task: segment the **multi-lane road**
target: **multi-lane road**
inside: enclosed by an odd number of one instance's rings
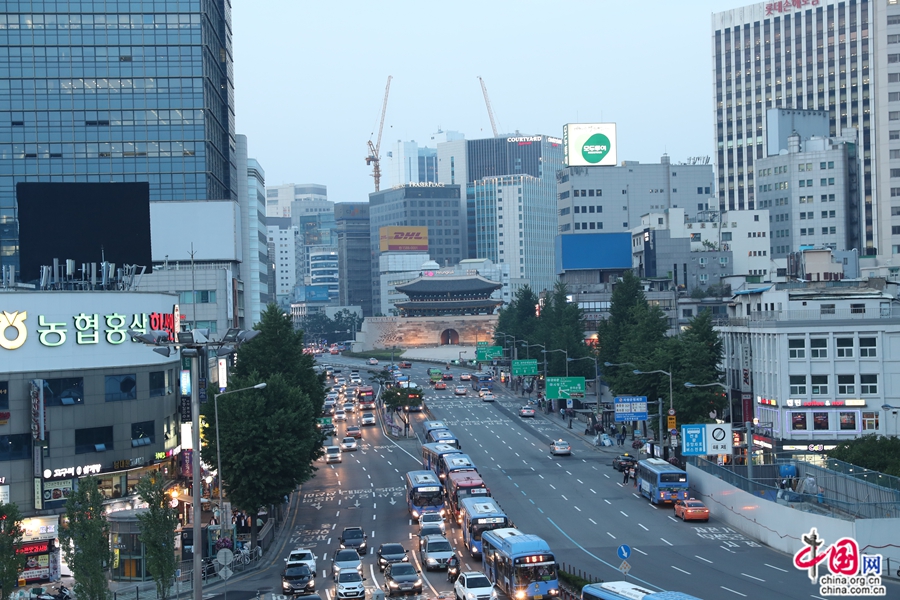
[[[534,420],[518,418],[517,410],[523,401],[501,386],[496,387],[497,403],[482,403],[471,391],[467,397],[455,397],[451,384],[446,391],[429,390],[424,363],[405,371],[426,390],[426,403],[435,419],[443,421],[459,437],[464,451],[471,456],[491,492],[519,529],[542,536],[554,551],[559,562],[605,581],[626,579],[618,569],[622,562],[615,550],[624,543],[632,548],[629,579],[653,590],[678,590],[709,600],[750,598],[819,599],[806,574],[793,568],[790,557],[763,546],[721,523],[713,516],[708,523],[685,523],[675,520],[671,509],[653,506],[638,496],[631,483],[623,485],[621,475],[609,466],[617,448],[596,449],[562,427],[562,422],[538,415]],[[317,592],[325,598],[335,600],[330,576],[331,560],[343,527],[363,526],[368,534],[369,553],[363,559],[365,582],[370,592],[384,583],[373,554],[381,543],[400,542],[409,550],[410,560],[424,573],[426,596],[453,592],[444,572],[425,572],[417,556],[417,527],[411,520],[405,502],[404,473],[421,467],[418,438],[393,440],[385,435],[380,425],[365,427],[358,451],[344,453],[342,464],[320,465],[315,477],[303,485],[285,538],[278,548],[278,558],[271,567],[229,583],[229,595],[238,600],[261,590],[279,594],[282,559],[293,546],[311,547],[318,558]],[[551,457],[548,450],[551,440],[560,438],[572,442],[573,456]],[[463,548],[457,526],[448,528],[448,536],[458,549]],[[480,563],[462,552],[463,568],[480,570]],[[353,414],[346,425],[338,424],[338,439],[346,426],[357,424],[359,413]],[[342,358],[331,363],[362,366],[362,362]],[[419,439],[424,414],[414,416]],[[464,370],[453,368],[455,379]]]

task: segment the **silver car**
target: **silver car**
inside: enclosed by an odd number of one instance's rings
[[[359,554],[356,549],[350,548],[345,549],[339,549],[334,552],[332,565],[333,569],[333,574],[336,578],[342,571],[351,570],[355,570],[359,573],[362,573],[362,566]]]
[[[420,543],[419,550],[421,563],[424,565],[426,570],[439,569],[446,569],[449,558],[455,554],[450,543],[444,536],[430,535],[419,539]]]

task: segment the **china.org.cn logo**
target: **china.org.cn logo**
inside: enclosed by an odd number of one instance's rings
[[[27,338],[27,330],[25,326],[25,320],[27,317],[27,311],[17,312],[12,312],[2,311],[0,314],[0,348],[8,350],[14,350],[22,346]],[[15,336],[11,337],[7,334],[10,328],[15,329]]]
[[[803,547],[793,556],[793,565],[800,570],[806,570],[811,582],[819,585],[819,595],[824,596],[886,596],[886,589],[881,583],[882,555],[861,555],[858,543],[852,538],[843,537],[828,546],[824,546],[824,539],[819,536],[816,528],[812,528],[809,533],[801,536]],[[830,573],[820,575],[819,564],[826,564]]]

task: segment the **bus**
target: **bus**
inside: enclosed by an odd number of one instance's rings
[[[449,513],[458,525],[462,522],[460,510],[460,503],[464,498],[478,497],[482,498],[489,497],[490,493],[479,474],[473,471],[454,471],[449,474],[444,481],[446,492],[446,505]]]
[[[371,386],[360,386],[357,391],[357,399],[359,404],[359,408],[364,410],[367,409],[376,409],[374,388]]]
[[[641,494],[649,499],[653,504],[668,503],[673,503],[677,500],[687,500],[689,496],[689,490],[688,477],[686,472],[664,460],[657,458],[649,458],[638,462],[635,471],[636,482]]]
[[[514,528],[502,528],[482,533],[482,561],[483,571],[489,580],[512,599],[519,600],[535,600],[559,595],[558,568],[554,555],[545,541],[536,535],[526,534]]]
[[[443,516],[445,512],[443,489],[436,474],[430,470],[408,471],[405,477],[408,509],[414,519],[425,513],[438,513]]]
[[[407,397],[403,406],[403,410],[406,412],[418,412],[422,411],[423,403],[422,391],[416,383],[407,381],[398,383],[401,393],[406,395]]]
[[[425,437],[425,443],[441,443],[457,447],[461,449],[461,444],[456,436],[447,429],[435,429],[428,432]]]
[[[473,390],[478,391],[482,388],[486,388],[493,391],[493,376],[489,373],[477,373],[472,376],[471,382]]]
[[[426,436],[431,430],[440,429],[448,429],[446,425],[441,421],[423,421],[423,431]]]
[[[438,368],[432,367],[427,370],[427,373],[432,384],[442,380],[443,372]]]
[[[702,600],[694,596],[679,592],[664,591],[660,592],[655,592],[644,587],[625,581],[613,581],[615,582],[594,583],[586,585],[582,588],[581,600]]]
[[[441,458],[446,455],[453,454],[463,454],[458,448],[446,444],[436,443],[431,443],[422,445],[422,461],[424,469],[429,469],[440,474]],[[439,477],[443,480],[443,475]]]
[[[472,557],[477,557],[482,552],[482,536],[484,532],[497,529],[510,527],[510,521],[493,498],[483,498],[469,497],[462,500],[460,504],[462,538]]]
[[[438,473],[441,479],[444,480],[446,486],[446,477],[452,472],[461,471],[465,471],[477,473],[477,470],[473,462],[468,455],[460,453],[456,454],[443,455],[440,460]]]

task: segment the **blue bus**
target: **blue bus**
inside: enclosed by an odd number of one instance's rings
[[[409,511],[415,520],[424,513],[437,513],[444,515],[445,511],[443,489],[437,476],[432,470],[407,471],[406,478],[407,502]]]
[[[425,443],[440,443],[450,445],[455,447],[461,449],[461,444],[456,436],[449,429],[432,429],[426,434]]]
[[[666,591],[656,592],[626,581],[616,581],[614,582],[594,583],[586,585],[582,588],[581,600],[702,600],[694,596],[679,592]]]
[[[493,498],[478,498],[468,497],[460,500],[460,506],[462,537],[464,544],[474,558],[482,552],[482,539],[483,533],[491,530],[510,527],[510,521],[497,503]]]
[[[659,458],[649,458],[638,462],[635,471],[636,482],[641,494],[649,499],[653,504],[668,503],[673,503],[677,500],[687,500],[689,496],[689,486],[687,472]]]
[[[489,390],[493,390],[493,376],[489,373],[477,373],[472,375],[471,383],[474,391],[478,391],[482,388],[488,388]]]
[[[422,461],[424,469],[429,469],[440,474],[441,459],[444,455],[453,454],[462,454],[462,452],[456,447],[440,443],[430,443],[422,445]]]
[[[450,472],[463,471],[469,471],[478,472],[474,463],[468,455],[460,453],[456,454],[448,454],[441,457],[439,466],[438,475],[443,480],[446,486],[447,476]]]
[[[482,561],[483,571],[489,580],[512,599],[519,600],[536,600],[559,596],[558,566],[554,555],[545,541],[538,536],[527,534],[512,528],[503,528],[482,533]]]
[[[428,433],[433,430],[444,429],[448,429],[446,425],[441,421],[423,421],[423,428],[424,434],[426,437]]]

